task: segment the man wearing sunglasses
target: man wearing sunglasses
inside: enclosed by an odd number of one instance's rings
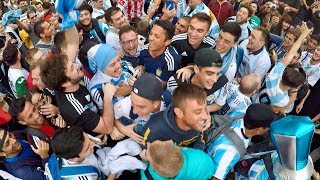
[[[27,16],[30,21],[30,24],[26,24],[21,22],[18,18],[16,19],[15,20],[16,24],[21,28],[25,30],[29,35],[31,39],[34,46],[37,44],[40,39],[41,38],[37,37],[34,31],[34,27],[35,23],[39,21],[39,19],[36,13],[35,12],[30,10],[30,11],[27,12]]]

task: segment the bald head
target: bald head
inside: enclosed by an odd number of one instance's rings
[[[254,94],[258,89],[260,89],[261,84],[261,80],[258,74],[254,73],[250,73],[252,74],[245,75],[245,76],[241,78],[239,90],[240,90],[240,92],[246,95],[250,95],[250,96]]]

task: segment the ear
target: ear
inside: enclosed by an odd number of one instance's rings
[[[18,123],[23,125],[27,125],[28,124],[24,121],[20,121],[19,119]]]
[[[156,108],[160,106],[161,102],[159,99],[158,101],[154,101],[153,104],[154,108]]]
[[[40,35],[41,38],[45,37],[45,35],[46,34],[42,33]]]
[[[179,108],[174,108],[174,112],[177,117],[182,118],[184,115],[183,111]]]
[[[196,65],[194,65],[194,71],[195,73],[199,73],[200,71],[199,67]]]
[[[171,39],[167,39],[166,41],[165,39],[165,46],[169,46],[171,43]]]

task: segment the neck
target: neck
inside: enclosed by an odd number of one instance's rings
[[[11,158],[16,156],[20,154],[23,149],[21,146],[21,149],[16,152],[10,153],[11,154],[6,154],[6,158]],[[19,142],[18,141],[18,143],[19,143]]]
[[[289,51],[291,48],[291,46],[283,46],[283,49],[287,51]]]
[[[68,93],[69,92],[73,92],[77,91],[80,87],[80,85],[78,82],[77,84],[73,84],[67,87],[66,86],[64,92]]]
[[[22,67],[19,59],[16,64],[10,66],[10,68],[21,69],[22,69]]]
[[[183,119],[179,118],[176,116],[175,117],[176,123],[179,129],[185,131],[191,130],[192,129],[188,126],[184,124],[186,123],[183,123]]]
[[[200,83],[198,75],[195,74],[191,80],[191,84],[195,85],[203,89],[205,88],[200,84]]]
[[[248,97],[251,97],[252,95],[252,93],[250,94],[243,93],[240,89],[239,87],[238,90],[238,91],[244,95]]]
[[[155,51],[152,51],[148,50],[149,54],[154,58],[160,55],[164,52],[167,47],[165,46],[160,49]]]
[[[257,48],[252,50],[248,49],[250,53],[253,53],[261,49],[263,47],[259,47]]]
[[[81,25],[83,26],[83,30],[86,31],[90,31],[92,28],[92,23],[89,23],[91,24],[87,26]]]
[[[32,128],[37,129],[41,129],[43,126],[43,124],[39,125],[40,124],[36,125],[28,125]]]
[[[52,39],[52,37],[45,37],[41,39],[43,42],[50,43]]]

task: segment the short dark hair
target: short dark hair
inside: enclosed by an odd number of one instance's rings
[[[14,65],[18,60],[18,49],[17,45],[13,44],[8,44],[6,48],[4,49],[3,54],[3,58],[6,63],[11,66],[12,65]]]
[[[253,13],[253,12],[250,6],[245,4],[243,4],[240,9],[242,8],[246,8],[248,11],[248,17],[251,17]]]
[[[58,91],[63,91],[64,89],[61,85],[71,79],[66,76],[65,67],[66,69],[66,64],[68,59],[66,55],[60,54],[54,54],[54,55],[47,57],[47,59],[41,63],[40,68],[40,76],[44,84],[50,89]]]
[[[28,10],[27,13],[27,17],[30,18],[30,14],[32,13],[36,13],[35,14],[37,13],[31,10]]]
[[[129,25],[125,25],[121,27],[119,31],[119,38],[121,41],[121,36],[125,33],[127,33],[133,31],[135,33],[137,33],[135,28],[133,26]]]
[[[286,86],[292,88],[296,88],[300,86],[306,82],[306,73],[304,71],[300,70],[300,71],[294,68],[286,68],[282,76],[282,83]]]
[[[113,6],[109,8],[105,11],[105,17],[106,21],[110,23],[111,22],[112,22],[111,16],[112,16],[116,13],[122,10],[120,8],[116,6]]]
[[[34,31],[35,35],[41,39],[42,38],[41,35],[44,31],[44,28],[41,26],[47,21],[43,20],[39,20],[41,21],[36,22],[34,26]]]
[[[54,37],[54,43],[57,49],[58,49],[58,53],[60,53],[62,49],[62,48],[66,48],[67,46],[67,44],[65,40],[65,31],[60,31],[56,33]]]
[[[80,47],[82,48],[80,48],[78,53],[78,57],[83,66],[88,67],[89,67],[88,56],[87,58],[87,53],[91,47],[92,47],[98,44],[99,43],[97,43],[93,41],[89,41],[87,42]]]
[[[42,2],[36,2],[35,5],[37,5],[41,4],[42,6]]]
[[[237,42],[241,35],[241,29],[238,23],[234,22],[228,22],[224,23],[221,27],[221,31],[229,33],[233,36],[234,36],[234,41]]]
[[[53,7],[51,3],[47,2],[43,2],[42,6],[44,10],[45,9],[51,9],[49,8]]]
[[[10,115],[12,116],[14,120],[18,120],[19,118],[18,119],[19,114],[23,111],[27,100],[26,101],[26,97],[19,97],[21,98],[16,99],[18,98],[13,98],[13,99],[10,105],[9,110]]]
[[[50,142],[50,146],[52,150],[58,157],[68,159],[75,158],[79,157],[79,155],[81,152],[83,147],[83,143],[85,139],[84,136],[83,132],[80,128],[76,126],[72,126],[71,128],[61,128],[57,129],[53,135],[52,139]]]
[[[210,16],[203,12],[198,12],[200,13],[197,13],[192,16],[190,21],[193,19],[197,19],[201,22],[206,22],[208,25],[208,31],[210,28],[211,24],[212,20],[211,20]]]
[[[157,20],[154,22],[154,26],[155,25],[162,27],[165,30],[166,34],[166,39],[172,39],[172,38],[174,35],[175,28],[174,27],[170,21],[166,20]]]
[[[270,38],[270,33],[266,28],[261,26],[258,26],[254,29],[260,31],[262,35],[263,40],[264,38],[265,43],[269,43],[268,42]]]
[[[82,11],[86,10],[90,12],[91,15],[93,11],[92,5],[91,7],[89,4],[85,3],[81,5],[78,10],[81,12]]]

